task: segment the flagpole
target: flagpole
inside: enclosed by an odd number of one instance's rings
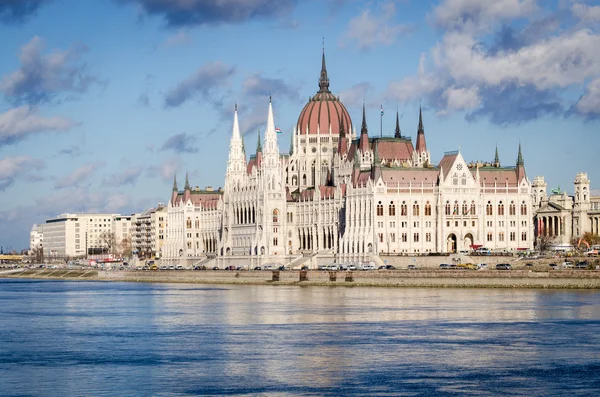
[[[382,106],[381,104],[380,115],[380,137],[382,137],[382,123],[383,111]]]

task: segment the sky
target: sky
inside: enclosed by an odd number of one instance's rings
[[[175,173],[181,188],[188,172],[191,186],[223,186],[234,107],[237,103],[247,152],[253,154],[259,130],[264,131],[271,95],[281,151],[287,152],[293,128],[305,103],[318,89],[322,52],[324,47],[331,91],[342,99],[359,130],[362,104],[366,105],[369,133],[374,137],[380,134],[380,107],[384,109],[382,134],[393,134],[397,110],[403,135],[416,137],[418,110],[422,105],[427,144],[436,165],[446,151],[460,150],[467,161],[491,161],[497,145],[502,165],[513,166],[521,143],[528,179],[544,175],[550,189],[558,187],[572,193],[575,174],[587,171],[593,189],[600,188],[600,168],[594,158],[599,151],[600,77],[600,3],[593,0],[403,0],[397,1],[313,0],[0,0],[0,245],[6,250],[28,248],[31,225],[66,212],[102,212],[131,214],[168,201]]]

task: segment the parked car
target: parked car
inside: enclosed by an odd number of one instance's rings
[[[550,263],[548,266],[554,269],[556,269],[557,265],[554,263]]]
[[[486,270],[488,269],[488,265],[484,263],[479,263],[478,265],[477,263],[476,269],[479,270]]]
[[[414,265],[411,264],[407,266],[407,270],[417,270],[417,267]]]
[[[350,264],[349,266],[348,264],[348,270],[353,271],[357,270],[357,268],[354,264]]]
[[[236,270],[236,267],[231,265],[232,266],[229,266],[225,267],[225,270],[227,270],[231,271]]]
[[[375,270],[375,268],[374,264],[370,263],[366,263],[368,264],[363,264],[362,266],[362,270]]]
[[[386,266],[384,265],[379,266],[377,269],[380,270],[385,270],[386,268]]]
[[[283,271],[289,270],[289,267],[282,265],[278,267],[278,270]]]
[[[387,270],[395,270],[396,268],[395,266],[391,265],[386,265],[385,268]]]
[[[301,270],[305,271],[308,270],[309,270],[309,269],[307,265],[302,265],[301,268]]]
[[[584,261],[581,261],[576,264],[574,268],[577,269],[583,270],[584,269],[588,269],[589,265],[588,262]]]
[[[217,266],[215,266],[211,269],[215,270],[219,270],[221,269]]]
[[[184,267],[181,265],[177,265],[176,268],[176,270],[184,270]]]
[[[254,267],[253,271],[254,270],[262,270],[261,266],[258,266]]]
[[[450,265],[448,264],[440,264],[439,267],[439,269],[449,269],[450,267]]]
[[[511,270],[511,265],[509,264],[497,264],[496,266],[496,270]]]

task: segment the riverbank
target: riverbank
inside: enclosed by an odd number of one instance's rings
[[[425,287],[448,288],[525,288],[558,289],[600,289],[600,271],[580,270],[559,270],[541,271],[515,270],[510,271],[428,270],[365,271],[347,272],[307,271],[305,280],[300,281],[301,273],[297,271],[283,271],[279,272],[263,271],[123,271],[52,269],[26,269],[21,271],[0,273],[0,278],[43,279],[51,280],[96,281],[147,282],[166,283],[275,285],[328,286],[359,287]]]

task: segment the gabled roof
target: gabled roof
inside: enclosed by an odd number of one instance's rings
[[[454,151],[456,152],[449,152],[445,153],[444,157],[441,159],[439,164],[438,165],[439,168],[443,168],[444,176],[444,178],[446,178],[451,169],[454,164],[455,161],[458,156],[458,151]]]
[[[382,177],[385,183],[390,184],[433,184],[437,185],[439,173],[440,170],[436,168],[408,168],[394,167],[392,168],[382,168]]]
[[[536,209],[536,213],[540,213],[555,212],[567,211],[565,208],[555,203],[549,202],[547,204],[537,210]]]

